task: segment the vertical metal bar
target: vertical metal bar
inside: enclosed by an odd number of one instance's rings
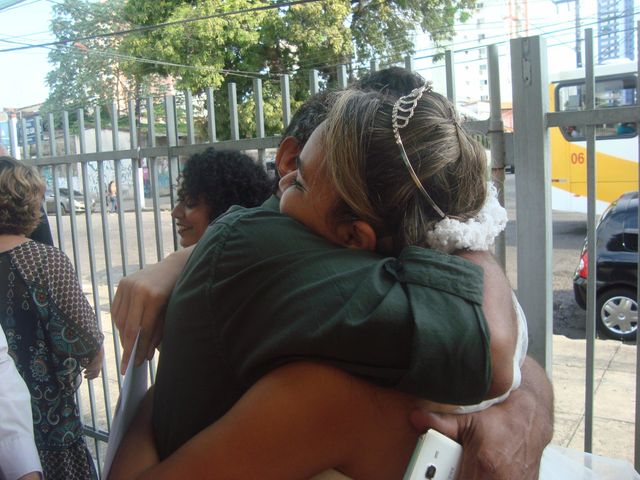
[[[140,162],[139,149],[137,134],[137,125],[136,121],[134,100],[129,100],[129,105],[130,143],[132,151],[137,151],[137,155],[132,155],[131,162],[133,188],[134,190],[134,207],[136,222],[136,228],[138,251],[139,266],[142,270],[146,265],[143,230],[143,224],[140,193],[141,193],[140,180],[141,166]]]
[[[43,168],[38,165],[39,162],[42,158],[42,147],[41,134],[42,130],[41,117],[36,115],[34,125],[35,129],[36,145],[36,160],[34,163],[37,167],[40,174],[43,178],[45,178],[43,174]]]
[[[490,105],[489,131],[488,134],[490,145],[492,180],[498,192],[499,201],[501,205],[505,205],[504,189],[505,177],[505,152],[504,127],[502,119],[500,87],[499,60],[497,44],[487,46],[489,93]],[[495,244],[495,255],[502,268],[506,270],[506,236],[504,231],[499,234]]]
[[[264,111],[262,89],[262,79],[253,79],[254,99],[255,107],[256,137],[259,138],[263,138],[265,134]],[[258,149],[258,161],[260,165],[264,166],[265,162],[265,149]]]
[[[30,159],[28,142],[26,124],[26,119],[21,116],[20,119],[22,139],[22,151],[23,149],[22,160],[27,161]]]
[[[412,57],[408,55],[404,57],[405,69],[410,71],[414,71],[414,62]]]
[[[175,97],[168,94],[165,98],[165,108],[166,126],[168,146],[173,147],[177,145],[178,138],[176,116]],[[175,208],[176,198],[175,186],[179,170],[178,165],[178,158],[169,154],[169,176],[171,196],[171,205],[172,209]],[[172,217],[172,227],[174,250],[178,250],[179,246],[179,241],[175,223],[175,221]]]
[[[346,65],[342,64],[337,66],[337,88],[340,89],[346,89],[348,84],[348,80],[347,71]]]
[[[74,261],[74,265],[78,278],[81,279],[81,267],[78,246],[76,214],[75,210],[73,177],[72,173],[75,163],[69,163],[67,166],[67,189],[68,193],[67,200],[68,212],[71,225],[71,232],[72,246]],[[68,112],[64,111],[63,114],[63,124],[64,140],[65,154],[68,155],[71,153],[70,144],[69,123]]]
[[[17,143],[17,138],[16,123],[10,115],[9,122],[9,130],[10,150],[11,156],[19,160],[19,151]]]
[[[230,131],[232,140],[239,140],[239,125],[237,107],[237,103],[236,84],[231,81],[228,85],[228,95],[230,118]]]
[[[103,243],[108,301],[109,305],[112,305],[114,294],[113,283],[113,271],[111,251],[109,221],[106,209],[106,204],[104,200],[107,192],[105,188],[107,184],[104,172],[104,161],[98,161],[98,190],[103,238]],[[119,365],[121,356],[116,325],[111,317],[112,338],[116,360],[115,368],[119,391],[122,386],[122,379],[119,373]],[[96,142],[96,151],[99,152],[103,151],[101,129],[101,109],[97,106],[95,110]],[[108,389],[104,382],[107,377],[106,363],[104,364],[102,372],[103,382],[103,392],[105,392],[105,404],[107,407],[107,421],[110,431],[111,419],[110,396],[107,395]]]
[[[635,430],[634,453],[634,466],[636,471],[640,471],[640,403],[638,400],[640,397],[640,349],[637,348],[640,341],[638,334],[636,337],[636,384],[635,407]],[[640,75],[640,54],[637,55],[636,90],[636,99],[638,98],[639,83]],[[640,21],[636,23],[636,48],[640,50]],[[640,282],[636,288],[636,304],[640,303]],[[637,137],[638,147],[638,158],[640,159],[640,136]],[[640,271],[640,256],[637,256],[637,271]],[[640,182],[640,161],[638,163],[638,177]],[[640,225],[640,208],[638,208],[638,225]],[[638,190],[640,190],[640,183],[638,184]],[[639,102],[636,100],[636,104]]]
[[[122,195],[122,162],[119,158],[114,161],[114,170],[116,186],[116,190],[118,223],[120,246],[122,266],[122,276],[128,276],[128,249],[125,225],[125,210]],[[120,149],[119,134],[118,103],[112,101],[111,112],[112,140],[113,150],[116,151]]]
[[[88,207],[90,206],[89,197],[88,165],[85,161],[81,162],[83,194],[85,205],[85,213],[88,255],[94,305],[94,310],[96,314],[99,330],[102,331],[101,318],[101,312],[95,265],[95,256],[93,234],[91,215]],[[77,113],[79,144],[80,155],[86,153],[86,145],[84,115],[83,109],[77,109]],[[97,429],[97,408],[93,381],[87,382],[89,395],[92,425],[94,429]],[[73,189],[69,188],[70,198],[69,202],[71,211],[75,211],[75,195]],[[98,440],[94,438],[95,451],[98,452]],[[97,454],[98,465],[100,465],[100,456]],[[81,277],[80,281],[82,285]]]
[[[195,137],[193,121],[193,99],[191,91],[185,91],[185,108],[186,112],[187,134],[187,142],[190,146],[195,143]]]
[[[455,104],[456,98],[455,78],[455,74],[454,53],[450,50],[445,50],[445,61],[446,83],[446,87],[447,97],[451,102]]]
[[[215,110],[214,91],[210,87],[206,89],[206,96],[208,119],[208,129],[209,141],[214,144],[217,140],[216,134],[215,117]]]
[[[314,69],[309,72],[309,76],[310,94],[314,95],[320,92],[319,85],[319,71]]]
[[[595,335],[595,323],[596,273],[597,267],[595,230],[596,226],[596,187],[595,126],[592,124],[584,126],[587,150],[587,252],[589,263],[587,283],[586,352],[585,421],[584,451],[592,453],[594,402]],[[592,112],[595,108],[595,92],[593,58],[593,42],[592,29],[585,29],[585,110]]]
[[[64,249],[64,243],[63,230],[61,227],[61,219],[59,203],[59,190],[58,167],[57,165],[52,165],[52,183],[53,181],[52,189],[54,196],[55,207],[58,244],[58,248],[62,250]],[[55,126],[53,113],[48,113],[48,125],[50,141],[50,148],[51,156],[53,157],[57,156],[57,150]]]
[[[42,132],[42,123],[41,118],[39,115],[35,117],[34,125],[35,127],[35,132],[36,158],[41,160],[42,156],[42,140],[41,136]]]
[[[290,90],[289,81],[289,75],[283,74],[280,81],[281,85],[282,111],[283,111],[283,124],[285,128],[289,125],[291,118]]]
[[[158,186],[158,182],[157,165],[158,159],[155,157],[148,159],[149,175],[151,186],[151,191],[154,216],[154,222],[156,237],[156,246],[157,260],[160,261],[164,256],[164,252],[162,232],[160,205]],[[153,101],[153,97],[149,96],[147,99],[147,115],[148,133],[147,144],[151,147],[156,147],[155,120],[155,114]]]
[[[516,166],[517,239],[518,291],[525,292],[520,298],[529,325],[529,354],[541,364],[551,377],[552,361],[552,286],[551,276],[552,234],[549,148],[545,114],[548,110],[548,94],[546,48],[544,39],[540,37],[511,39],[511,69],[513,89],[514,135],[514,151],[518,151]],[[534,250],[542,255],[531,255]]]
[[[103,200],[105,197],[104,159],[98,162],[98,196],[100,208],[100,218],[102,222],[102,239],[104,251],[105,269],[107,277],[107,295],[109,307],[113,302],[113,293],[111,255],[111,246],[109,243],[109,225],[107,217],[105,214],[105,203]],[[107,368],[106,363],[102,362],[102,391],[107,418],[107,430],[111,431],[111,395],[109,395],[109,384],[107,376]],[[99,106],[95,106],[95,112],[96,152],[102,152],[102,120],[100,114],[101,110]],[[94,296],[98,302],[100,297],[97,283],[94,282]],[[117,343],[116,329],[111,324],[113,341]],[[120,380],[120,376],[117,374],[118,384],[118,391],[121,387]],[[102,321],[98,313],[98,323],[102,326]],[[116,355],[116,371],[119,359]],[[95,452],[99,457],[99,451]],[[99,307],[97,304],[96,311]]]

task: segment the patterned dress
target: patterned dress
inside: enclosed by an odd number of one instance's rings
[[[97,479],[96,470],[84,439],[83,428],[74,394],[81,382],[81,371],[99,351],[103,340],[103,335],[99,330],[94,312],[83,294],[74,270],[68,258],[58,249],[32,241],[29,241],[0,254],[0,322],[6,334],[10,351],[31,393],[35,440],[47,480]]]

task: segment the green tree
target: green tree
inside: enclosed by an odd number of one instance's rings
[[[111,0],[107,2],[87,2],[80,0],[65,0],[53,7],[53,17],[50,27],[59,44],[53,47],[49,55],[49,61],[53,66],[46,79],[49,89],[49,95],[43,110],[71,109],[99,103],[110,104],[110,100],[126,98],[131,92],[131,84],[123,74],[123,63],[117,52],[122,39],[117,36],[100,37],[123,28],[127,25],[123,20],[124,0]],[[81,39],[68,42],[71,39]]]
[[[125,19],[133,25],[152,27],[127,36],[121,47],[127,54],[147,61],[130,64],[132,75],[141,78],[154,74],[174,78],[177,88],[197,93],[210,86],[221,91],[216,96],[216,119],[224,118],[228,108],[224,84],[230,81],[236,82],[242,119],[241,135],[253,135],[252,92],[252,78],[258,74],[265,80],[263,87],[267,133],[276,133],[282,128],[279,84],[280,74],[294,72],[291,82],[293,108],[306,97],[308,85],[308,70],[319,69],[324,82],[332,83],[336,64],[353,62],[354,57],[363,62],[373,58],[382,58],[388,63],[400,60],[404,55],[413,53],[412,33],[417,26],[428,32],[437,45],[451,38],[456,15],[466,17],[476,0],[380,0],[366,1],[328,0],[285,7],[239,13],[234,12],[280,3],[273,0],[126,0]],[[222,122],[218,132],[227,132]],[[153,26],[164,23],[170,24],[159,28]],[[196,21],[189,20],[201,17],[211,17]]]

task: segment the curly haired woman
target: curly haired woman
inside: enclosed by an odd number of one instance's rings
[[[192,155],[185,165],[181,175],[178,196],[179,202],[172,211],[181,239],[181,245],[185,248],[196,243],[211,222],[233,205],[252,207],[261,205],[270,195],[273,186],[264,169],[258,165],[248,156],[237,151],[225,150],[216,151],[213,147],[201,153]]]

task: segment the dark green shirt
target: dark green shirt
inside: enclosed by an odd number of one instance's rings
[[[483,399],[491,381],[489,336],[481,308],[483,283],[481,268],[460,258],[417,247],[406,248],[398,258],[384,258],[368,251],[343,249],[315,235],[298,222],[266,208],[245,209],[234,207],[209,227],[192,254],[170,300],[166,316],[162,350],[158,368],[154,398],[153,423],[160,456],[165,458],[198,432],[221,417],[263,374],[285,363],[303,359],[328,363],[371,382],[444,403],[473,404]]]

